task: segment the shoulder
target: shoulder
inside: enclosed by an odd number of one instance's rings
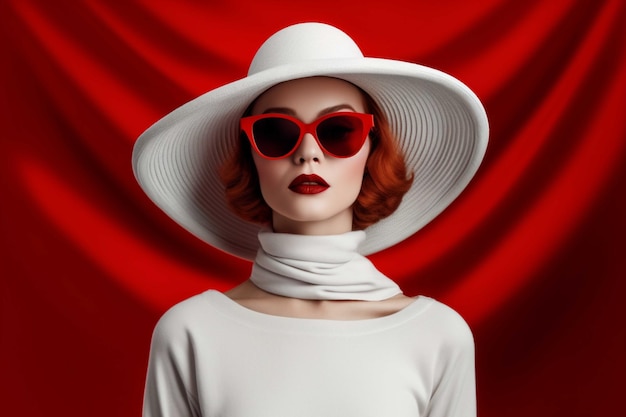
[[[469,325],[459,313],[451,307],[441,302],[429,297],[424,297],[429,303],[427,313],[432,320],[439,325],[459,330],[470,331]]]
[[[196,333],[198,328],[203,327],[215,317],[214,307],[211,301],[211,296],[212,290],[195,295],[176,304],[165,311],[156,324],[153,334],[153,344],[164,345],[189,340]]]
[[[459,313],[449,306],[432,298],[420,296],[420,300],[426,304],[422,313],[424,319],[422,323],[425,327],[429,335],[430,340],[440,345],[441,349],[468,349],[473,351],[474,341],[473,335],[470,326]]]

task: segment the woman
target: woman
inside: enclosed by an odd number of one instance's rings
[[[161,318],[154,332],[144,402],[144,416],[472,416],[476,414],[472,333],[464,322],[453,310],[427,297],[406,297],[394,281],[380,273],[363,255],[382,250],[410,236],[439,213],[461,192],[477,169],[486,147],[487,121],[481,104],[464,84],[440,72],[410,63],[364,57],[351,39],[336,28],[315,22],[286,27],[269,38],[255,55],[247,77],[210,92],[177,109],[145,132],[137,142],[133,162],[138,180],[149,196],[172,218],[212,246],[254,261],[249,279],[225,294],[208,290],[173,307]]]

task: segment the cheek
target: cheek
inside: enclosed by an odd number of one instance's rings
[[[363,147],[359,152],[354,158],[351,165],[350,170],[350,175],[358,176],[362,179],[364,175],[366,167],[367,162],[369,158],[370,150],[370,144],[369,139]]]
[[[361,184],[364,172],[364,163],[359,162],[346,167],[342,170],[341,177],[347,185],[354,184],[355,186],[358,185],[360,186]]]
[[[255,164],[262,193],[277,186],[279,181],[282,176],[281,174],[283,170],[279,161],[270,161],[257,156],[253,158]]]
[[[253,155],[253,160],[259,179],[259,180],[262,184],[263,180],[267,177],[268,170],[268,167],[266,163],[267,161],[257,155]]]
[[[367,151],[356,155],[353,159],[349,161],[350,163],[345,165],[341,171],[340,178],[344,179],[342,182],[346,189],[352,189],[351,194],[359,195],[362,184],[369,152]]]

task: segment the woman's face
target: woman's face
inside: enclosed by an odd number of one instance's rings
[[[352,206],[360,191],[370,147],[369,137],[354,156],[346,158],[336,158],[324,153],[313,136],[307,133],[294,153],[286,158],[274,160],[265,159],[253,151],[253,157],[258,173],[263,197],[273,212],[273,228],[276,232],[300,234],[323,235],[344,233],[352,230]],[[252,115],[267,113],[286,113],[306,123],[310,123],[325,114],[336,112],[365,112],[364,98],[359,90],[350,83],[332,78],[316,77],[295,80],[276,85],[261,95],[256,101],[252,109]]]

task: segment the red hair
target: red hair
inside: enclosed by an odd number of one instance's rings
[[[353,230],[361,230],[392,214],[398,207],[404,195],[410,189],[413,179],[413,174],[407,172],[406,164],[385,116],[377,104],[362,90],[367,111],[374,115],[375,125],[370,133],[371,149],[366,165],[362,188],[353,206]],[[242,132],[238,145],[221,167],[221,178],[225,188],[226,200],[232,210],[244,220],[256,223],[270,224],[272,220],[272,210],[263,199],[249,141]]]

